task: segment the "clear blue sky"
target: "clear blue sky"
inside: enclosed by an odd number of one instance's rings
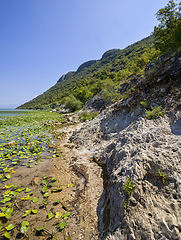
[[[85,61],[96,59],[100,59],[103,53],[108,50],[114,48],[118,48],[122,49],[129,45],[150,35],[153,30],[154,26],[158,24],[156,20],[155,13],[167,4],[169,0],[23,0],[0,0],[0,108],[7,107],[16,107],[43,93],[56,83],[60,76],[68,72],[76,70]]]

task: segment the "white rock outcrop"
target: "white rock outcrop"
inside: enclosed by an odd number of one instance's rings
[[[105,110],[97,117],[92,121],[84,123],[81,129],[73,133],[70,140],[79,145],[86,146],[93,153],[95,161],[104,166],[104,191],[100,197],[97,209],[98,219],[98,224],[100,235],[100,239],[114,240],[123,239],[149,240],[158,239],[181,239],[181,113],[178,111],[153,120],[147,120],[144,116],[144,112],[142,108],[138,106],[135,111],[131,111],[126,104],[117,110],[114,105]],[[123,189],[123,185],[126,181],[127,175],[135,186],[133,193],[128,197]],[[126,209],[124,207],[125,199],[128,199],[128,205]],[[165,178],[158,173],[159,169],[164,174]]]

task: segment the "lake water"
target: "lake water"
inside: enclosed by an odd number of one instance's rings
[[[19,115],[26,114],[27,110],[13,109],[0,109],[0,117],[3,116],[15,116]]]

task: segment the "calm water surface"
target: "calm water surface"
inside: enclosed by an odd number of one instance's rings
[[[25,114],[27,113],[27,110],[13,109],[0,109],[0,117],[3,116],[15,116]]]

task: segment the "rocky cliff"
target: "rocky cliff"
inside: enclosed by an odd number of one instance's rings
[[[59,79],[57,82],[57,83],[64,82],[64,81],[69,79],[70,78],[74,76],[75,72],[76,71],[73,71],[69,72],[67,74],[63,74]]]
[[[104,189],[98,203],[97,210],[100,239],[114,240],[123,239],[147,240],[168,239],[181,239],[181,128],[181,69],[180,54],[175,53],[165,58],[161,58],[153,64],[146,67],[145,78],[138,78],[133,92],[126,99],[122,99],[104,110],[93,120],[85,123],[79,130],[74,132],[70,139],[75,144],[86,147],[93,154],[93,161],[102,166],[103,170]],[[150,120],[145,117],[145,111],[152,111],[154,106],[162,106],[163,111],[162,117],[154,117]],[[129,195],[125,190],[126,183],[131,190]]]
[[[104,59],[118,52],[119,51],[121,50],[119,49],[113,49],[106,51],[102,56],[101,60],[102,59]]]

